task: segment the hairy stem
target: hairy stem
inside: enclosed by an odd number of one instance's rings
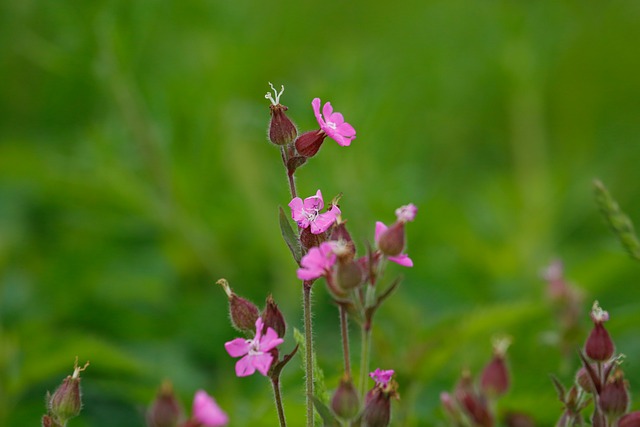
[[[361,354],[360,367],[359,390],[362,398],[364,399],[366,392],[367,376],[369,369],[369,357],[370,349],[371,331],[370,324],[365,321],[362,326],[361,333]]]
[[[279,377],[273,378],[272,376],[271,381],[273,389],[275,402],[278,414],[280,427],[286,427],[286,421],[281,395]]]
[[[340,304],[339,306],[340,320],[342,340],[342,344],[344,360],[344,370],[346,375],[351,379],[350,354],[349,344],[348,325],[348,316],[346,308],[344,305]]]
[[[312,325],[311,300],[311,289],[312,283],[305,281],[303,284],[303,304],[304,318],[305,340],[305,365],[306,401],[307,427],[313,427],[314,423],[314,410],[312,398],[314,393],[313,364],[313,348]]]

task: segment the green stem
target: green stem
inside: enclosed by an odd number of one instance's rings
[[[290,171],[288,167],[288,161],[289,157],[284,146],[281,149],[281,154],[284,166],[287,171],[288,180],[291,197],[293,198],[297,197],[296,187],[295,184],[294,175],[295,171]]]
[[[271,378],[272,388],[273,386],[274,397],[278,414],[279,419],[280,427],[286,427],[286,422],[282,400],[281,396],[279,378]]]
[[[339,305],[340,320],[342,340],[343,353],[344,359],[344,370],[346,375],[351,379],[350,354],[349,344],[348,325],[348,316],[346,308],[343,304]]]
[[[365,320],[362,326],[361,333],[361,353],[360,370],[359,387],[360,393],[364,401],[366,393],[367,376],[369,369],[369,357],[370,349],[371,331],[370,324]]]
[[[312,326],[311,303],[311,290],[312,282],[305,281],[303,284],[303,304],[304,318],[305,340],[305,366],[306,398],[306,411],[307,427],[313,427],[314,423],[314,410],[312,398],[314,394],[313,387],[314,387],[313,370],[313,347]]]

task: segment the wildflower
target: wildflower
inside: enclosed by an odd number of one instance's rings
[[[319,211],[323,209],[324,205],[322,195],[319,189],[315,196],[309,197],[303,200],[299,197],[295,197],[288,205],[292,211],[292,218],[297,222],[298,226],[304,229],[310,227],[312,234],[319,234],[325,231],[336,221],[336,217],[341,213],[339,208],[333,204],[327,212],[320,214]]]
[[[256,332],[254,339],[249,339],[237,338],[224,344],[225,348],[231,357],[237,357],[243,356],[236,364],[235,368],[237,377],[242,377],[252,375],[256,369],[262,374],[266,376],[271,366],[273,360],[273,356],[270,351],[283,342],[283,341],[271,327],[267,327],[263,336],[263,322],[260,317],[255,322]]]
[[[595,361],[605,362],[610,359],[614,352],[614,345],[607,330],[604,328],[603,323],[609,319],[608,313],[600,308],[598,301],[595,301],[590,315],[594,323],[594,327],[591,332],[585,344],[585,352],[589,358]]]
[[[381,222],[376,222],[375,239],[376,243],[381,252],[387,256],[389,260],[397,263],[403,266],[409,267],[413,267],[413,262],[407,255],[402,253],[405,246],[405,233],[404,224],[414,220],[417,213],[417,208],[413,203],[399,207],[395,212],[397,221],[389,227]]]
[[[363,411],[362,418],[365,426],[374,427],[385,427],[389,425],[391,413],[390,399],[399,397],[397,391],[397,383],[391,380],[394,370],[381,370],[379,368],[369,374],[372,379],[376,382],[375,386],[368,392],[365,398],[365,407]]]
[[[225,412],[223,412],[212,397],[207,394],[204,390],[198,390],[195,394],[193,404],[193,419],[198,422],[204,427],[219,427],[227,425],[228,421],[228,417]]]
[[[389,260],[402,266],[409,267],[413,267],[413,262],[407,254],[402,253],[404,246],[404,230],[402,229],[399,235],[401,239],[401,246],[399,251],[393,251],[396,255],[391,255],[383,250],[384,244],[383,236],[390,238],[397,238],[398,234],[395,233],[391,234],[389,232],[390,228],[383,223],[379,221],[376,222],[375,235],[375,240],[377,245],[383,253],[387,254]],[[391,230],[393,231],[398,230],[393,228]]]
[[[395,372],[394,370],[381,370],[380,368],[376,368],[376,370],[368,374],[376,383],[378,385],[382,387],[386,387],[391,379]]]
[[[285,112],[288,108],[280,103],[279,100],[284,90],[284,86],[281,86],[280,92],[277,92],[271,83],[269,84],[274,93],[276,99],[269,93],[265,94],[265,98],[271,101],[270,110],[271,117],[269,125],[269,138],[271,142],[277,145],[286,145],[295,139],[297,135],[297,131],[296,127],[290,119],[286,116]]]
[[[336,256],[333,250],[334,246],[334,242],[323,242],[320,246],[311,248],[307,254],[302,258],[301,263],[302,268],[297,270],[297,277],[302,280],[313,280],[329,274],[336,261]]]
[[[320,114],[321,99],[315,98],[312,102],[313,111],[322,131],[328,136],[336,141],[340,146],[349,146],[352,140],[355,139],[356,133],[355,129],[350,124],[345,122],[342,113],[334,112],[330,102],[325,103],[322,109],[322,114]]]

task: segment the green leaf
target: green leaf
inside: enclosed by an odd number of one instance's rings
[[[299,265],[302,256],[302,252],[299,241],[298,237],[292,228],[290,224],[287,216],[281,206],[279,206],[279,223],[282,235],[294,258]]]
[[[312,396],[312,400],[314,404],[316,410],[320,416],[323,422],[323,427],[340,427],[340,424],[332,412],[328,407],[328,406],[315,396]]]
[[[324,373],[317,363],[317,356],[314,350],[313,355],[314,387],[315,394],[322,402],[327,403],[329,400],[329,394],[326,386]],[[306,354],[305,338],[303,333],[296,328],[294,328],[293,335],[296,342],[300,347],[300,352],[302,359],[302,363],[301,367],[304,372],[305,366],[305,362],[304,358]]]

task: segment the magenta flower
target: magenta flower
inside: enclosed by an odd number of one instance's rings
[[[394,370],[381,370],[380,368],[376,368],[376,370],[368,375],[375,381],[377,385],[383,387],[387,386],[389,382],[394,374]]]
[[[321,115],[320,112],[321,99],[315,98],[312,102],[314,113],[322,131],[328,136],[336,141],[340,146],[349,146],[351,142],[356,136],[356,131],[350,124],[345,122],[342,113],[334,112],[330,102],[325,103]]]
[[[388,257],[389,260],[398,264],[405,267],[413,267],[413,262],[406,253],[400,253],[399,255],[393,256]],[[375,231],[375,239],[377,245],[379,240],[382,235],[388,228],[383,222],[377,221]]]
[[[414,204],[410,203],[410,204],[402,206],[395,210],[395,213],[398,221],[405,223],[408,222],[413,221],[417,213],[417,208]]]
[[[225,412],[223,412],[212,397],[207,394],[204,390],[198,390],[195,394],[193,404],[193,419],[205,427],[219,427],[227,425],[228,421],[228,417]]]
[[[334,242],[322,242],[319,247],[312,247],[304,257],[302,258],[301,263],[302,268],[297,270],[297,277],[302,280],[312,280],[329,274],[332,267],[336,261],[336,255],[334,252]]]
[[[335,222],[336,218],[341,212],[337,206],[333,205],[328,211],[321,214],[319,212],[324,206],[322,195],[319,189],[315,196],[309,197],[303,200],[299,197],[295,197],[288,205],[292,211],[292,217],[297,223],[299,227],[304,228],[311,227],[311,234],[319,234],[325,231]]]
[[[262,334],[263,322],[261,318],[256,319],[256,333],[254,339],[249,339],[237,338],[224,344],[225,348],[231,357],[237,357],[243,356],[236,364],[235,368],[237,377],[242,377],[252,375],[257,369],[262,375],[266,376],[271,366],[274,357],[269,352],[285,340],[278,337],[277,333],[269,326],[264,335]]]

